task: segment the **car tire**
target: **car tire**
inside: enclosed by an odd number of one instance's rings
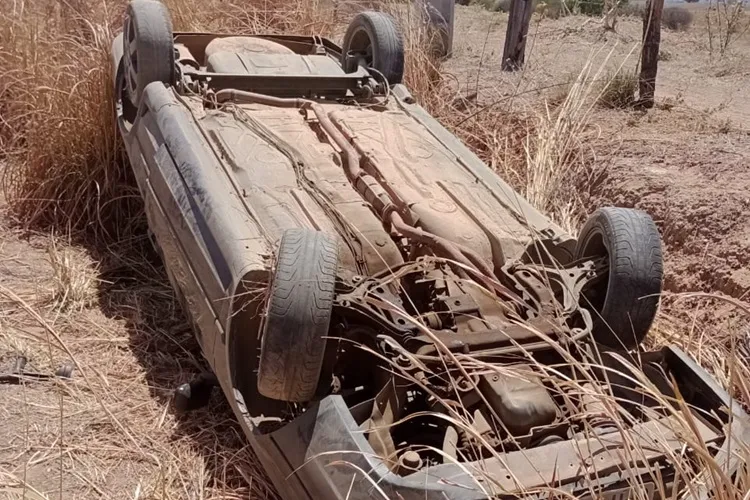
[[[159,81],[170,87],[175,83],[175,61],[174,44],[171,17],[166,6],[157,0],[133,0],[128,5],[124,24],[123,39],[123,65],[126,93],[133,106],[139,107],[147,84]]]
[[[335,293],[335,281],[338,262],[338,246],[337,239],[324,233],[307,229],[291,229],[284,232],[279,247],[276,268],[271,281],[261,341],[261,348],[257,382],[259,392],[268,398],[291,402],[307,402],[313,399],[317,391],[325,354],[326,340],[331,318]]]
[[[390,85],[402,83],[404,71],[404,49],[403,38],[394,20],[390,15],[381,12],[367,11],[357,14],[349,25],[342,44],[342,65],[348,68],[347,59],[351,52],[366,54],[365,59],[366,64],[384,75]]]
[[[657,312],[663,280],[663,263],[660,233],[649,215],[642,211],[624,208],[606,207],[595,211],[581,229],[576,248],[576,258],[597,257],[606,257],[608,262],[608,272],[605,279],[595,283],[583,292],[582,305],[592,310],[593,324],[593,337],[599,343],[614,349],[633,349],[645,339]]]

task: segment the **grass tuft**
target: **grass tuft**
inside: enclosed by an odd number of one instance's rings
[[[97,289],[97,281],[98,270],[96,266],[91,263],[87,257],[80,252],[73,251],[70,246],[61,246],[51,237],[48,248],[49,261],[52,269],[53,292],[52,297],[54,307],[62,311],[80,311],[93,304],[95,300]]]
[[[620,109],[626,109],[632,107],[636,102],[636,94],[638,87],[638,78],[635,73],[621,69],[602,80],[602,89],[598,101],[600,105],[607,108]]]

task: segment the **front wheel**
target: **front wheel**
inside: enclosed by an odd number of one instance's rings
[[[284,232],[279,248],[275,272],[272,279],[266,310],[266,317],[262,333],[260,359],[258,373],[258,389],[261,394],[272,399],[290,402],[307,402],[313,399],[318,388],[325,355],[326,340],[331,318],[335,293],[335,281],[338,262],[338,246],[337,239],[324,233],[307,229],[291,229]]]
[[[647,213],[634,209],[607,207],[595,211],[580,230],[576,251],[577,258],[606,258],[608,263],[607,275],[583,292],[582,305],[592,311],[594,340],[614,349],[633,348],[639,345],[646,337],[657,312],[663,279],[663,267],[661,239],[656,225]]]

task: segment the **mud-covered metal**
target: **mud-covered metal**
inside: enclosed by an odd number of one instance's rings
[[[503,496],[545,498],[545,487],[577,495],[590,494],[592,477],[602,497],[615,497],[635,484],[653,484],[652,469],[669,488],[677,484],[670,458],[684,452],[684,438],[678,430],[672,382],[700,416],[691,436],[716,452],[716,461],[734,468],[729,426],[740,440],[747,440],[747,418],[711,378],[677,349],[632,355],[599,348],[592,339],[592,320],[598,310],[585,300],[585,291],[608,276],[605,256],[574,260],[576,240],[526,201],[418,104],[403,85],[388,86],[370,67],[342,68],[341,48],[319,36],[234,36],[178,32],[174,37],[177,82],[147,84],[137,106],[128,100],[122,66],[123,38],[113,44],[117,121],[143,200],[148,221],[173,286],[195,329],[201,348],[248,439],[284,499],[373,498],[373,484],[390,498],[464,500]],[[337,236],[339,260],[326,357],[316,400],[293,404],[264,397],[257,390],[257,369],[268,286],[281,236],[290,228],[308,228]],[[642,447],[640,460],[630,463],[623,459],[636,445]],[[644,379],[660,392],[646,398],[639,383]],[[613,415],[628,415],[613,423]]]

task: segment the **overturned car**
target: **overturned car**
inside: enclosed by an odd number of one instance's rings
[[[686,491],[695,496],[713,495],[700,460],[713,459],[730,477],[739,466],[734,450],[748,439],[745,413],[705,372],[676,347],[647,353],[639,349],[655,317],[662,285],[661,242],[656,226],[646,213],[626,208],[602,207],[591,216],[575,239],[536,210],[416,103],[403,83],[403,41],[393,18],[377,11],[355,16],[341,45],[317,36],[235,36],[173,32],[167,7],[154,0],[133,0],[127,9],[123,32],[112,44],[117,121],[144,202],[150,229],[173,286],[193,324],[201,349],[249,440],[284,499],[352,498],[465,499],[520,497],[658,498]],[[184,409],[205,402],[209,378],[179,388],[176,399]]]

